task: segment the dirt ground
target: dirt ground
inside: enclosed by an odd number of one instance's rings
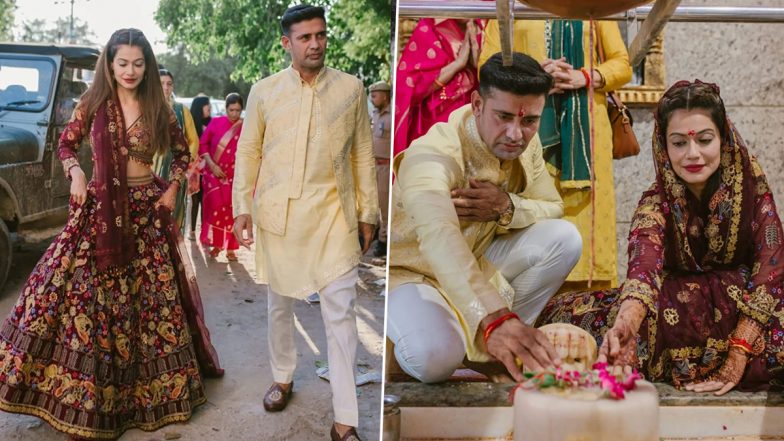
[[[246,250],[239,251],[239,262],[228,263],[224,256],[212,261],[194,241],[187,241],[197,273],[208,325],[226,374],[223,379],[206,379],[208,402],[197,409],[189,422],[167,426],[155,432],[127,431],[121,441],[154,441],[174,439],[201,441],[214,440],[284,440],[303,441],[328,439],[333,416],[329,383],[316,376],[317,366],[327,363],[326,342],[319,306],[300,301],[295,307],[299,363],[294,378],[294,395],[286,410],[280,413],[266,413],[262,405],[262,396],[272,381],[268,359],[267,338],[266,287],[253,282],[255,272],[252,253]],[[383,287],[373,283],[384,278],[384,264],[382,260],[365,257],[361,266],[357,306],[357,321],[360,339],[357,358],[360,369],[382,370],[384,307]],[[16,301],[21,286],[48,245],[48,240],[34,244],[25,244],[15,251],[15,260],[8,283],[0,291],[0,315],[3,320]],[[37,418],[0,412],[0,440],[44,441],[68,439]],[[358,431],[361,438],[366,441],[379,439],[381,400],[381,383],[371,383],[358,388],[360,426]]]

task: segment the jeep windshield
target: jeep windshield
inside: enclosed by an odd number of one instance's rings
[[[31,112],[39,112],[45,109],[49,102],[53,84],[55,65],[53,61],[48,59],[8,55],[1,55],[0,60],[0,110],[8,111],[9,110]]]

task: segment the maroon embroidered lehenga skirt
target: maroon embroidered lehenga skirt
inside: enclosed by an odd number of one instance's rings
[[[739,287],[745,287],[749,277],[749,270],[742,268],[738,270],[718,270],[699,274],[665,275],[655,317],[649,313],[640,328],[638,346],[639,370],[649,381],[673,383],[677,387],[691,382],[704,380],[718,371],[728,352],[728,339],[738,320],[739,312],[734,296],[742,295]],[[612,327],[620,306],[619,298],[621,288],[590,292],[569,292],[556,295],[549,302],[537,320],[537,326],[557,322],[574,324],[590,332],[600,345],[605,334]],[[771,386],[784,387],[784,302],[779,291],[774,312],[765,328],[765,349],[762,354],[751,359],[739,386],[740,390],[764,390]]]
[[[170,423],[189,419],[194,408],[206,401],[202,374],[221,374],[216,363],[200,374],[196,351],[203,351],[203,335],[188,322],[188,309],[193,307],[193,300],[183,295],[183,266],[164,224],[168,222],[152,208],[162,192],[156,183],[129,187],[130,214],[137,253],[128,267],[107,272],[97,272],[93,252],[96,234],[95,203],[89,192],[87,202],[81,207],[71,204],[67,225],[41,258],[23,288],[19,299],[0,331],[0,410],[39,416],[59,431],[87,438],[114,439],[130,428],[153,430]],[[204,327],[207,343],[210,336]]]

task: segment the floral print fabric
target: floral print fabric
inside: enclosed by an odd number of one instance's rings
[[[206,402],[203,385],[185,312],[181,302],[181,292],[169,242],[154,205],[162,193],[155,183],[128,188],[129,214],[136,255],[129,265],[106,272],[97,271],[94,247],[97,232],[95,188],[92,182],[88,188],[88,200],[81,206],[71,204],[67,226],[46,251],[29,278],[16,305],[0,331],[0,409],[39,416],[61,431],[86,438],[113,439],[132,426],[151,431],[170,422],[188,420],[194,407]]]

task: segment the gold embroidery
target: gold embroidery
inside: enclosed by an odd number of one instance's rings
[[[748,306],[756,311],[759,317],[765,320],[758,320],[761,322],[766,322],[775,306],[778,301],[769,293],[768,293],[765,285],[759,285],[750,296],[750,300],[748,302]]]
[[[771,249],[777,246],[781,243],[778,232],[778,229],[776,225],[767,225],[765,228],[765,241],[768,248]]]
[[[718,308],[714,308],[714,319],[716,323],[720,322],[722,318],[722,314],[720,310]]]
[[[688,303],[691,299],[691,293],[688,291],[684,290],[677,292],[676,298],[682,303]]]
[[[663,315],[665,320],[669,325],[674,326],[679,322],[679,316],[677,311],[673,308],[667,308],[663,311]]]
[[[634,298],[642,301],[647,306],[650,311],[654,312],[656,309],[654,303],[654,299],[656,296],[652,287],[646,283],[636,279],[629,279],[624,284],[622,293],[619,300],[620,302],[628,298]]]

